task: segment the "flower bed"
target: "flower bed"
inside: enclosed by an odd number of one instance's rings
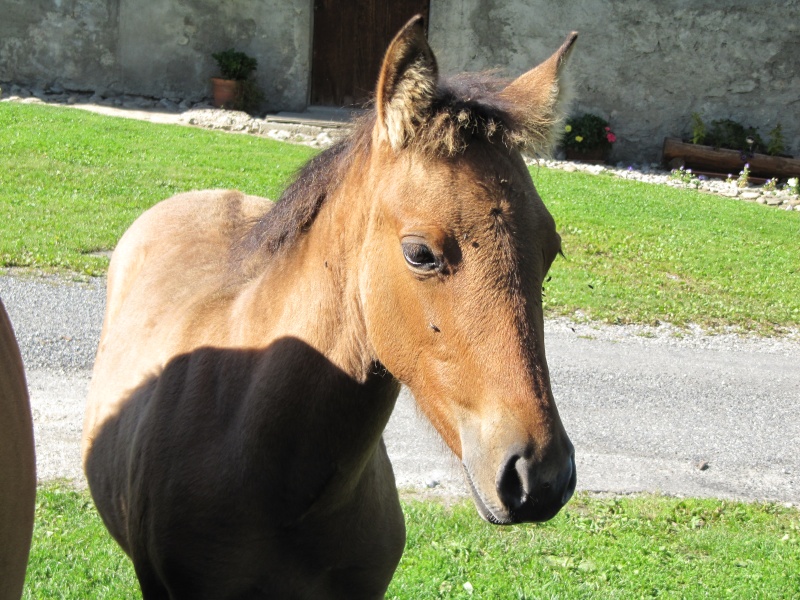
[[[625,166],[621,163],[615,166],[594,165],[577,162],[553,160],[538,160],[528,159],[528,164],[568,171],[579,171],[596,175],[603,174],[646,183],[693,189],[723,197],[761,204],[786,210],[795,210],[800,212],[800,180],[793,181],[794,187],[788,185],[776,186],[774,190],[767,186],[756,186],[749,184],[744,187],[739,187],[738,178],[728,181],[709,178],[684,169],[682,174],[662,170],[658,163],[648,164],[637,164]]]
[[[612,145],[617,139],[608,122],[597,115],[587,113],[577,117],[573,117],[568,120],[565,126],[565,133],[562,144],[568,159],[589,162],[602,163],[606,161],[612,149]]]

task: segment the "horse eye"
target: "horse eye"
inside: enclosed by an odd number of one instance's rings
[[[404,257],[407,263],[414,269],[427,271],[438,269],[439,263],[430,248],[424,244],[413,242],[407,242],[402,245]]]

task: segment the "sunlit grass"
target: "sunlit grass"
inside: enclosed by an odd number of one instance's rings
[[[405,505],[409,532],[407,550],[386,598],[508,598],[512,599],[565,598],[795,598],[800,591],[800,515],[797,510],[768,504],[744,504],[713,500],[684,500],[654,496],[608,499],[579,495],[550,523],[497,528],[478,520],[473,507],[465,503],[448,510],[439,505],[418,503]]]
[[[465,501],[450,508],[436,502],[404,501],[408,534],[406,550],[387,595],[387,599],[456,598],[511,599],[530,598],[797,598],[800,590],[800,511],[775,504],[750,504],[716,500],[679,499],[656,496],[606,498],[578,495],[550,523],[495,527],[480,520],[471,504]],[[50,484],[39,489],[34,540],[24,598],[35,599],[140,598],[131,563],[106,532],[86,492],[80,492],[63,485]]]
[[[800,325],[800,213],[664,186],[623,180],[618,178],[532,168],[532,173],[538,190],[554,216],[562,238],[565,257],[554,262],[546,288],[545,305],[550,314],[572,315],[579,311],[587,318],[615,323],[696,323],[709,327],[729,326],[771,332]]]
[[[98,115],[72,109],[4,103],[0,104],[0,266],[22,266],[63,269],[102,275],[108,263],[107,257],[92,254],[113,249],[121,235],[142,212],[160,200],[182,191],[211,188],[232,188],[275,199],[301,164],[314,153],[311,149],[251,136],[229,134],[173,125],[162,125]]]

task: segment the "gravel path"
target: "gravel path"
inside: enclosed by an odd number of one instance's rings
[[[772,339],[726,335],[710,336],[669,327],[603,326],[558,319],[546,323],[547,350],[554,392],[563,420],[576,449],[579,489],[600,492],[626,493],[648,491],[679,495],[706,496],[800,503],[800,334]],[[17,332],[27,371],[36,431],[38,472],[41,480],[66,478],[85,486],[80,466],[79,445],[84,401],[101,324],[104,302],[104,280],[74,281],[55,276],[15,275],[0,276],[0,294]],[[404,389],[385,436],[400,488],[430,494],[467,495],[458,466],[430,427],[417,413],[410,394]]]

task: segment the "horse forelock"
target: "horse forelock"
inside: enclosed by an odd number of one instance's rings
[[[404,149],[430,157],[450,157],[463,153],[471,142],[499,143],[507,147],[517,147],[523,144],[527,135],[524,124],[517,121],[508,102],[499,93],[508,82],[490,73],[463,74],[440,82],[434,100],[425,112],[417,117],[418,123],[414,135],[406,140]],[[323,204],[342,184],[351,168],[367,158],[373,143],[372,133],[376,123],[376,110],[370,110],[356,122],[349,135],[312,159],[299,171],[294,181],[287,187],[274,208],[256,221],[240,245],[240,253],[249,254],[253,252],[273,254],[288,246],[310,227]]]
[[[415,135],[406,145],[409,149],[433,156],[452,156],[462,153],[470,143],[477,141],[500,143],[509,147],[518,146],[522,138],[521,125],[514,116],[511,105],[500,93],[509,81],[498,77],[492,72],[478,73],[464,73],[439,82],[436,97],[426,112],[419,116],[420,124]]]

